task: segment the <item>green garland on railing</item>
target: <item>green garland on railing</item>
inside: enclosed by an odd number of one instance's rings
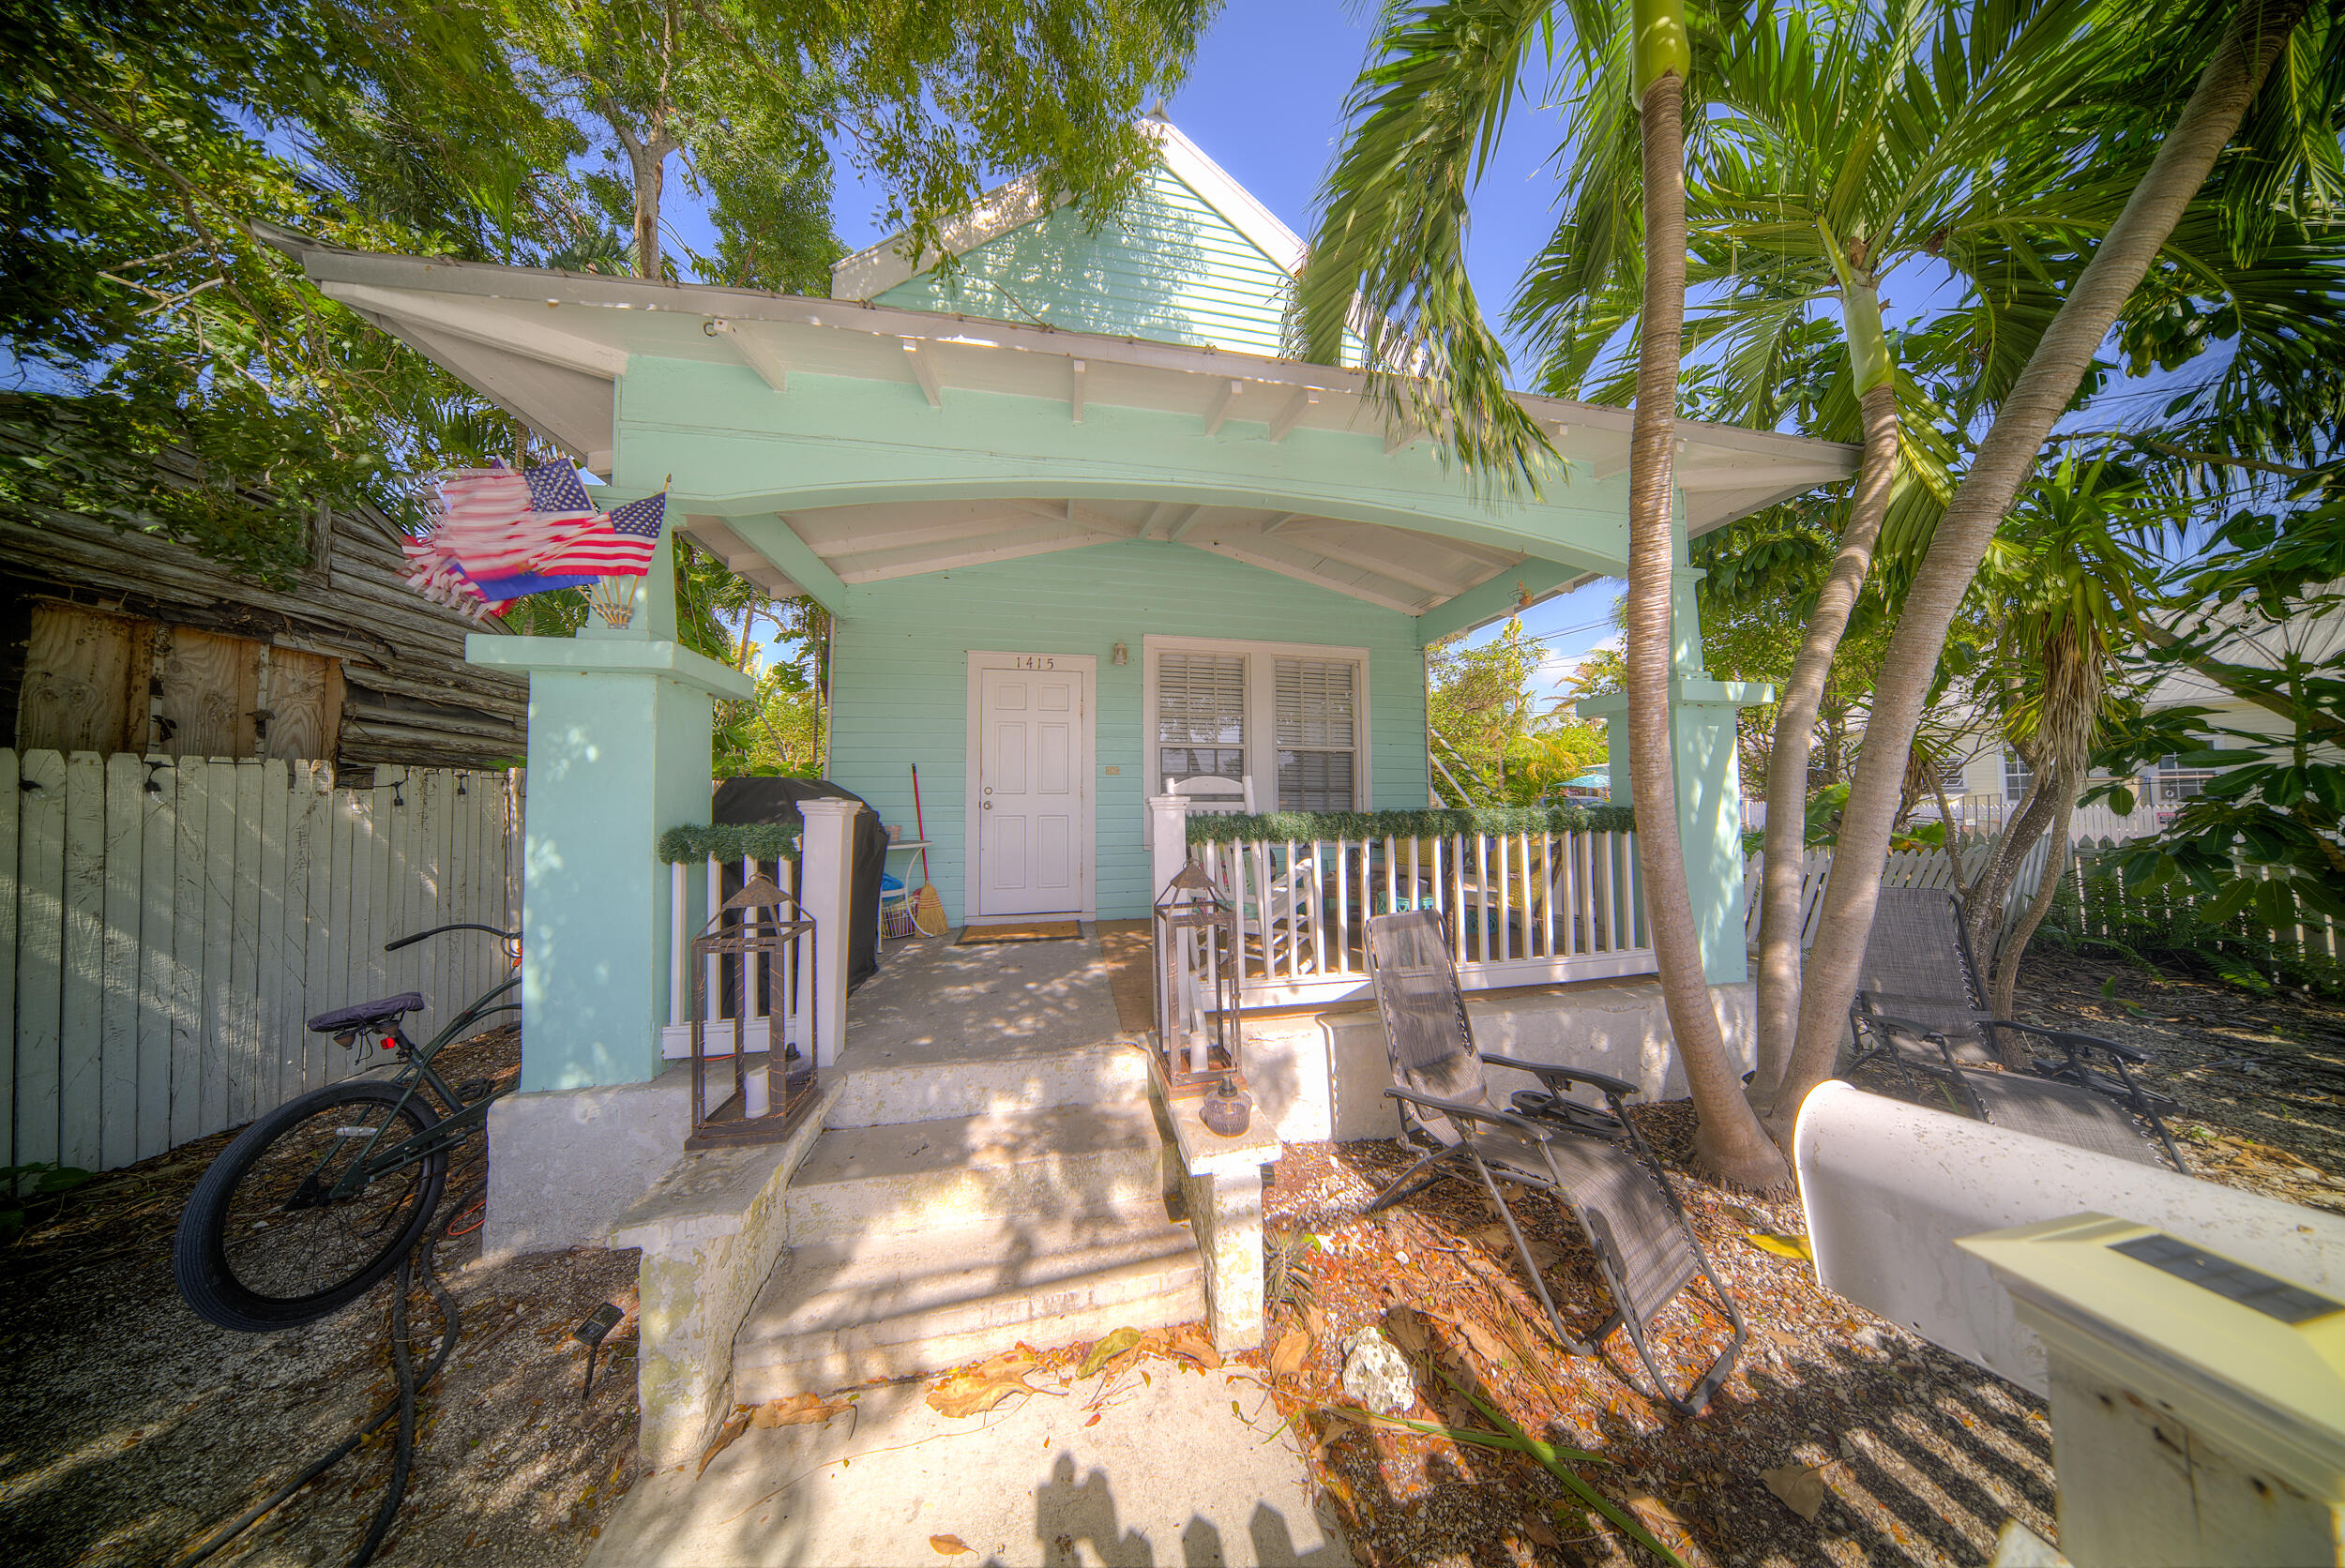
[[[1187,837],[1190,843],[1250,841],[1399,839],[1474,834],[1505,835],[1599,831],[1627,832],[1636,827],[1632,807],[1597,803],[1551,807],[1328,812],[1281,812],[1248,815],[1200,813],[1187,818]]]
[[[656,850],[660,860],[669,864],[698,864],[712,856],[723,862],[738,862],[751,858],[764,862],[798,859],[799,828],[796,824],[755,823],[748,824],[686,824],[670,828],[659,837]]]

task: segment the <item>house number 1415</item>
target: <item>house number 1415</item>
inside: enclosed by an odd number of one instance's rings
[[[1049,671],[1056,669],[1054,656],[1019,656],[1014,658],[1013,669]]]

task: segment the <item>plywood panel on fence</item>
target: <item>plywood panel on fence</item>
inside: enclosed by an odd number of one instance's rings
[[[17,719],[16,744],[20,748],[113,753],[133,746],[133,719],[144,721],[152,630],[149,624],[60,604],[41,604],[32,607]]]
[[[341,695],[339,661],[326,656],[279,647],[266,649],[268,691],[261,745],[264,755],[286,761],[333,756],[339,736]]]
[[[174,626],[164,633],[158,677],[160,688],[154,707],[161,733],[155,749],[181,758],[240,758],[256,750],[260,643]]]

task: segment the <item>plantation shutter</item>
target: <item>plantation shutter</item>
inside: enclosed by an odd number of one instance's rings
[[[1353,810],[1356,806],[1355,776],[1358,741],[1355,713],[1355,666],[1347,660],[1279,659],[1275,664],[1274,684],[1278,806],[1281,810]]]
[[[1242,656],[1167,651],[1159,656],[1157,672],[1157,718],[1160,769],[1164,784],[1200,776],[1237,779],[1245,774],[1245,661]]]

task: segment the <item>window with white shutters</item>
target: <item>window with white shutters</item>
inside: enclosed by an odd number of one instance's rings
[[[1352,810],[1356,803],[1355,777],[1358,744],[1355,701],[1355,666],[1348,661],[1280,658],[1274,665],[1275,726],[1277,755],[1278,807],[1283,810]]]
[[[1164,785],[1201,776],[1237,779],[1245,776],[1245,660],[1242,656],[1167,651],[1157,661],[1157,719],[1160,770]]]

